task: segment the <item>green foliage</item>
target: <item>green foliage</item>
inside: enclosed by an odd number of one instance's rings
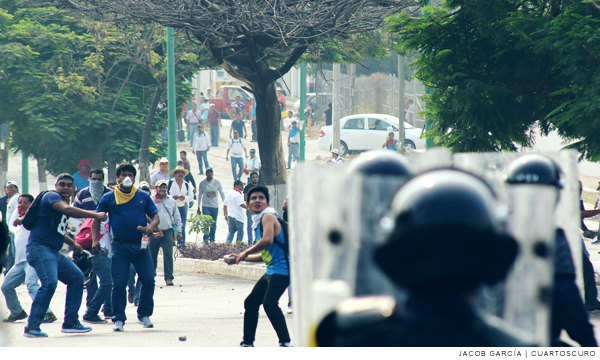
[[[210,228],[215,222],[211,216],[207,215],[202,215],[195,213],[197,214],[192,214],[188,217],[187,222],[190,226],[190,231],[196,233],[196,242],[198,239],[198,235],[201,234],[208,235]]]
[[[426,134],[455,151],[489,151],[514,150],[519,146],[533,145],[530,130],[537,123],[544,133],[556,128],[563,137],[578,140],[573,146],[591,160],[600,159],[600,139],[595,135],[600,129],[600,110],[597,105],[600,98],[600,41],[600,12],[588,1],[579,1],[446,0],[443,8],[425,7],[426,16],[414,18],[402,13],[390,18],[389,30],[400,38],[399,51],[418,52],[421,56],[412,63],[417,68],[416,77],[435,90],[429,99],[430,106],[425,112],[427,118],[434,120],[434,129]]]

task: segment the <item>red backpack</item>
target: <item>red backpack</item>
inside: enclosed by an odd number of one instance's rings
[[[88,217],[83,223],[79,231],[75,236],[75,242],[80,245],[84,249],[90,249],[93,243],[92,239],[92,235],[91,226],[93,219]],[[99,238],[101,238],[104,233],[101,228]],[[106,226],[108,230],[108,222]]]

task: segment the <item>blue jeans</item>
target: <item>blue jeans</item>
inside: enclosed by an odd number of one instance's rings
[[[243,239],[244,231],[244,223],[230,216],[229,215],[228,220],[229,232],[226,240],[228,244],[232,244],[233,238],[236,232],[237,232],[237,237],[236,242],[240,243]]]
[[[204,161],[204,164],[207,169],[209,166],[209,164],[207,158],[207,151],[196,151],[196,153],[197,159],[199,164],[200,174],[204,174],[203,164],[202,161]]]
[[[164,248],[163,249],[164,271],[164,276],[165,280],[174,280],[173,271],[173,243],[174,233],[173,229],[162,229],[163,237],[161,238],[150,237],[148,240],[148,247],[151,253],[151,257],[153,262],[155,273],[157,266],[157,258],[160,247]]]
[[[252,137],[252,139],[253,141],[257,141],[257,132],[258,134],[257,128],[257,124],[256,119],[255,121],[251,121]]]
[[[84,276],[80,269],[69,259],[59,252],[42,245],[28,245],[26,249],[27,259],[28,263],[34,268],[41,282],[41,286],[38,290],[32,305],[30,315],[28,319],[28,329],[39,329],[50,303],[56,289],[58,280],[67,285],[65,312],[64,323],[62,327],[75,325],[79,324],[78,313],[82,301]]]
[[[37,272],[25,261],[23,261],[18,264],[14,265],[8,273],[7,273],[1,286],[1,290],[6,300],[7,307],[13,317],[18,316],[24,310],[19,302],[17,294],[15,290],[18,286],[19,287],[25,280],[29,294],[33,301],[39,288]],[[46,312],[50,312],[49,308]]]
[[[193,141],[194,137],[197,132],[197,129],[198,123],[191,123],[189,124],[190,128],[189,135],[190,136],[189,141],[190,139],[190,146],[193,146]]]
[[[218,147],[218,141],[219,131],[219,127],[217,126],[210,126],[211,145],[214,146]]]
[[[208,235],[204,234],[204,240],[205,242],[209,241],[214,242],[215,240],[215,235],[216,231],[218,214],[219,210],[218,208],[206,207],[202,206],[202,215],[210,215],[215,222],[210,228],[209,234]]]
[[[242,175],[242,171],[244,167],[244,161],[242,157],[235,157],[231,156],[231,162],[232,172],[234,180],[240,180]],[[236,175],[236,166],[239,167],[239,171]]]
[[[6,265],[6,270],[7,272],[11,269],[14,264],[15,260],[15,253],[14,234],[9,235],[10,242],[10,246],[8,250],[7,260]]]
[[[288,149],[289,149],[288,152],[289,153],[288,158],[288,163],[287,167],[288,169],[291,168],[292,156],[296,158],[297,162],[299,159],[300,148],[299,143],[293,144],[295,143],[291,143]]]
[[[155,285],[154,280],[155,275],[152,260],[149,251],[140,249],[140,244],[130,244],[118,243],[113,241],[112,246],[112,268],[113,288],[112,295],[113,315],[114,313],[113,321],[126,321],[125,309],[127,300],[127,294],[126,289],[129,276],[130,265],[133,264],[142,285],[138,309],[137,310],[138,318],[140,318],[152,315],[154,306],[153,299],[154,289]]]
[[[187,219],[188,208],[188,204],[187,203],[183,206],[178,208],[181,217],[182,225],[182,240],[178,241],[178,245],[185,244],[186,234],[185,228]]]
[[[128,292],[134,294],[134,303],[139,303],[140,296],[141,292],[141,282],[139,281],[139,277],[138,277],[136,282],[136,271],[133,265],[131,263],[130,268],[130,270],[128,282],[127,286],[128,288]]]
[[[254,241],[253,241],[252,216],[252,215],[249,210],[246,210],[247,218],[247,225],[248,241],[248,245],[253,245]]]
[[[85,315],[97,315],[102,305],[105,304],[104,311],[112,312],[111,293],[113,284],[111,270],[111,260],[105,251],[103,251],[92,256],[92,264],[95,274],[100,280],[100,285],[99,287],[87,305],[87,310]]]

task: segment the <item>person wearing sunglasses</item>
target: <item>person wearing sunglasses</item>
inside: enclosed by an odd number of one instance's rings
[[[42,285],[37,292],[33,302],[24,335],[26,337],[47,337],[47,334],[41,331],[40,326],[56,289],[58,280],[67,285],[67,295],[65,307],[65,318],[62,327],[62,333],[86,333],[92,329],[84,326],[78,321],[78,311],[82,301],[84,282],[83,273],[69,258],[59,252],[65,243],[69,244],[77,254],[84,250],[67,235],[68,221],[69,217],[82,218],[93,218],[104,222],[107,218],[106,213],[83,210],[69,205],[69,201],[75,188],[73,176],[65,173],[59,175],[55,185],[55,189],[44,193],[36,210],[31,214],[35,216],[26,250],[26,258],[29,264],[34,268],[40,279]],[[18,218],[14,225],[19,225],[23,222],[23,218]]]

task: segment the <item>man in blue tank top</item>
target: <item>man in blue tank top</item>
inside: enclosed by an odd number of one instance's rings
[[[268,189],[262,186],[258,186],[249,190],[247,194],[247,202],[248,208],[252,215],[252,228],[255,234],[256,244],[250,248],[239,254],[233,254],[236,258],[236,265],[242,261],[255,262],[264,261],[267,265],[266,273],[258,281],[250,294],[244,302],[245,311],[244,318],[244,336],[240,347],[253,347],[259,314],[259,308],[261,303],[279,338],[279,347],[291,347],[291,342],[284,315],[278,304],[280,298],[290,283],[289,270],[289,256],[285,237],[281,222],[274,208],[270,207]]]

